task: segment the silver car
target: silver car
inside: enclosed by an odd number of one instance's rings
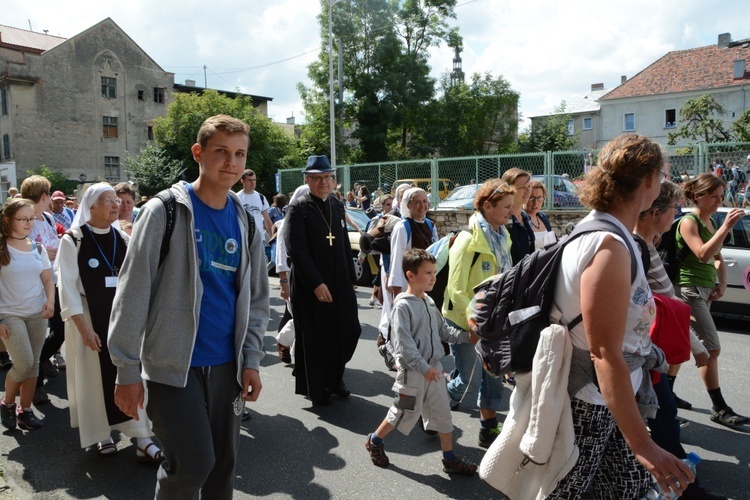
[[[725,295],[719,300],[712,304],[712,313],[742,316],[750,318],[750,210],[746,209],[744,217],[736,224],[724,243],[721,253],[727,268],[727,279],[728,285]],[[722,224],[728,212],[732,208],[722,207],[712,216],[719,227]]]

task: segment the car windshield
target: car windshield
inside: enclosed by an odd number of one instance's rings
[[[365,229],[370,219],[362,210],[354,209],[347,209],[346,212],[350,219],[353,221],[363,230]],[[347,222],[347,231],[355,231],[357,230]]]
[[[469,199],[473,199],[479,186],[475,185],[465,185],[467,186],[462,186],[455,189],[442,201],[462,200]]]

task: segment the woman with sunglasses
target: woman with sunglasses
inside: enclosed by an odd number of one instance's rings
[[[449,272],[442,312],[449,324],[464,331],[469,331],[466,309],[474,295],[473,288],[487,278],[511,268],[510,236],[506,228],[514,202],[515,190],[508,184],[497,178],[485,182],[477,191],[474,201],[475,213],[469,218],[469,231],[461,231],[456,237],[449,253]],[[472,344],[450,344],[450,350],[455,360],[455,368],[450,375],[448,390],[454,409],[468,395],[478,393],[477,400],[480,415],[479,446],[488,448],[500,433],[496,414],[501,408],[503,388],[503,380],[491,377],[484,371]]]
[[[511,251],[512,262],[515,266],[523,257],[533,252],[535,248],[535,237],[530,217],[523,209],[530,196],[531,190],[529,184],[531,177],[528,172],[518,168],[509,168],[500,179],[511,186],[515,189],[515,196],[511,214],[509,230],[512,242]]]
[[[5,377],[5,394],[0,406],[1,424],[12,431],[17,425],[26,430],[34,430],[42,427],[42,422],[34,415],[31,406],[37,378],[39,358],[46,336],[47,320],[53,314],[55,289],[50,270],[50,261],[43,246],[32,242],[29,236],[36,219],[33,202],[27,199],[12,199],[4,206],[0,220],[0,336],[15,363]],[[20,392],[20,406],[15,403]]]
[[[547,193],[546,188],[541,181],[531,180],[528,184],[530,191],[530,195],[523,207],[524,211],[528,214],[530,223],[534,233],[535,239],[535,245],[534,250],[538,249],[553,243],[557,240],[555,233],[553,232],[547,216],[540,210],[545,201]]]
[[[119,410],[114,401],[114,393],[117,371],[111,360],[107,345],[110,315],[118,281],[119,271],[124,260],[128,238],[116,227],[122,201],[117,195],[114,188],[106,183],[96,183],[87,189],[69,231],[61,240],[57,266],[62,314],[66,326],[67,386],[70,407],[71,427],[78,427],[81,447],[95,446],[100,456],[110,456],[119,451],[111,436],[112,430],[117,430],[130,437],[136,438],[136,457],[139,462],[160,463],[163,452],[152,442],[153,433],[144,409],[138,409],[139,420],[133,419]]]
[[[599,220],[613,225],[612,231],[599,231],[585,234],[567,244],[563,250],[554,296],[554,309],[559,312],[558,324],[567,325],[581,314],[583,320],[568,332],[574,351],[569,384],[574,438],[580,454],[572,468],[547,499],[577,499],[592,485],[596,498],[638,499],[645,496],[654,477],[664,492],[670,488],[679,496],[695,478],[687,465],[655,443],[649,434],[643,419],[656,413],[656,397],[651,386],[647,368],[667,368],[662,352],[652,344],[648,332],[655,315],[655,304],[632,233],[641,212],[650,208],[660,192],[664,161],[660,146],[648,138],[634,134],[624,134],[610,141],[600,152],[597,165],[587,173],[580,200],[593,211],[583,220]],[[636,277],[632,279],[631,256],[635,253]]]

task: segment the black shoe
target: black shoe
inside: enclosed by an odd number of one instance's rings
[[[429,430],[425,428],[424,422],[422,416],[420,416],[418,422],[421,429],[425,434],[433,436],[438,434],[438,432],[434,430]]]
[[[453,461],[448,461],[442,458],[443,471],[448,474],[456,474],[466,476],[472,476],[476,474],[477,466],[456,456]]]
[[[18,411],[17,416],[17,423],[20,428],[27,430],[34,430],[38,429],[42,427],[42,421],[36,417],[31,408],[20,411]]]
[[[32,403],[36,406],[46,404],[50,402],[50,399],[42,387],[36,388],[33,396]]]
[[[342,379],[341,381],[339,381],[334,390],[334,394],[341,398],[348,398],[351,394],[351,392],[346,385]]]
[[[333,402],[332,396],[330,394],[328,395],[323,397],[317,398],[310,398],[311,402],[312,402],[313,406],[319,407],[320,406],[330,406]]]
[[[483,448],[489,448],[494,441],[500,433],[502,425],[500,423],[498,426],[493,428],[483,427],[480,428],[478,440],[478,445]]]
[[[678,397],[673,393],[674,398],[677,408],[687,410],[691,410],[692,408],[692,404]]]
[[[244,421],[251,420],[252,416],[249,409],[246,406],[243,410],[241,420]]]
[[[372,434],[367,435],[366,449],[370,455],[373,464],[379,467],[384,468],[389,466],[389,460],[384,450],[384,444],[375,445],[371,440],[372,438]]]
[[[13,364],[12,360],[11,360],[7,351],[0,351],[0,368],[4,369],[7,368],[11,368]]]
[[[4,401],[0,403],[0,419],[3,426],[10,430],[14,430],[17,426],[16,407],[15,402],[7,406]]]
[[[682,429],[683,429],[689,426],[690,422],[691,421],[678,417],[676,417],[676,421],[679,423],[679,427]]]
[[[48,379],[56,378],[59,374],[59,370],[55,366],[49,358],[40,362],[42,374]]]

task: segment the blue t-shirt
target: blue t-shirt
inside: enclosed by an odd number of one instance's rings
[[[188,184],[187,188],[193,207],[199,274],[203,287],[203,291],[197,335],[191,361],[192,367],[215,366],[236,360],[234,341],[235,313],[237,296],[236,275],[241,262],[242,248],[242,237],[234,203],[228,196],[226,206],[219,210],[210,207],[201,201],[194,192],[192,185]]]

